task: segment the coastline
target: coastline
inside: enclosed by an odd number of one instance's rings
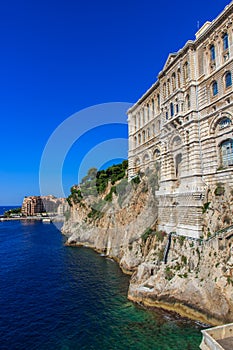
[[[206,324],[206,325],[215,326],[223,325],[224,323],[210,316],[208,316],[200,311],[183,304],[176,301],[173,304],[165,301],[159,300],[153,300],[145,296],[141,297],[133,295],[132,295],[128,293],[128,299],[131,301],[144,306],[150,309],[162,309],[166,311],[169,311],[174,312],[178,314],[182,317],[186,317],[189,319]]]
[[[44,217],[32,216],[29,216],[25,217],[10,217],[12,218],[4,217],[0,217],[0,222],[11,221],[18,221],[16,220],[23,221],[42,221],[46,219],[50,220],[50,222],[54,221],[59,222],[57,221],[62,222],[64,221],[64,217]]]
[[[142,305],[150,310],[156,309],[160,309],[178,314],[181,317],[185,317],[197,322],[200,322],[207,325],[214,326],[223,325],[223,322],[209,315],[209,316],[196,309],[189,306],[181,303],[175,300],[174,303],[170,303],[164,300],[154,300],[144,295],[141,296],[131,293],[133,288],[129,281],[127,299],[137,304]],[[88,244],[79,242],[75,243],[73,242],[69,244],[68,239],[65,243],[65,246],[70,247],[85,247],[91,249],[95,251],[99,254],[104,254],[100,249],[96,249],[93,245]],[[105,254],[104,257],[111,258],[117,263],[124,274],[132,276],[133,272],[125,269],[120,263],[120,259],[116,257]]]
[[[0,221],[4,222],[5,221],[9,221],[24,220],[41,220],[44,218],[38,217],[14,217],[10,218],[6,217],[0,217]]]

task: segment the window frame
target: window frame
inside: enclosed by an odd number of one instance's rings
[[[223,49],[224,51],[229,49],[229,39],[227,31],[226,33],[224,33],[222,37],[223,43]]]
[[[226,168],[233,166],[233,139],[226,139],[219,144],[220,162],[221,167]]]
[[[223,117],[222,117],[218,123],[218,127],[220,131],[221,130],[233,124],[232,123],[232,122],[230,118],[226,116],[225,116]]]
[[[232,75],[230,71],[227,71],[225,74],[225,87],[226,89],[232,86]]]
[[[216,57],[215,45],[213,43],[210,47],[210,58],[212,62],[215,61]]]
[[[212,95],[214,96],[218,95],[218,83],[215,79],[215,81],[213,81],[212,86]]]
[[[174,115],[174,105],[171,101],[170,106],[170,114],[172,118]]]

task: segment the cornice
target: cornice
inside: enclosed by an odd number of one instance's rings
[[[160,85],[160,79],[166,75],[168,71],[171,67],[176,65],[189,50],[195,49],[203,42],[210,37],[211,33],[213,33],[221,24],[223,22],[233,13],[233,1],[231,1],[217,17],[217,18],[213,20],[206,30],[197,38],[194,40],[188,40],[184,46],[176,53],[171,53],[169,54],[166,62],[165,62],[163,70],[158,73],[157,80],[137,101],[127,112],[128,114],[134,112],[134,110],[144,102]],[[169,57],[176,55],[173,60],[169,64]]]
[[[195,47],[199,46],[201,42],[202,42],[209,38],[210,34],[215,31],[217,27],[229,17],[229,15],[233,13],[233,1],[231,1],[217,17],[217,18],[213,20],[206,30],[194,41]]]

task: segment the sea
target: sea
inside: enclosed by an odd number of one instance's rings
[[[57,227],[50,223],[44,223],[40,221],[24,221],[17,220],[0,222],[0,350],[7,350],[110,350],[198,350],[201,340],[201,331],[206,325],[181,317],[176,314],[162,311],[157,309],[149,310],[131,302],[127,298],[127,291],[129,283],[129,276],[123,274],[116,262],[99,254],[88,248],[68,247],[64,246],[65,238]],[[0,214],[7,208],[0,207]]]

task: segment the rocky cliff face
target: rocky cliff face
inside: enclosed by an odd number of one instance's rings
[[[147,239],[144,249],[146,252],[131,279],[129,290],[129,299],[140,302],[146,305],[157,306],[177,311],[186,316],[199,319],[208,323],[214,324],[232,322],[233,318],[233,269],[232,246],[232,236],[230,232],[218,236],[206,242],[199,241],[195,241],[182,237],[173,236],[171,239],[171,245],[168,256],[167,265],[160,261],[161,251],[164,251],[164,243],[158,243],[157,237],[151,237]],[[142,242],[138,241],[138,248],[139,253],[142,249]]]
[[[70,218],[64,223],[63,232],[67,237],[67,245],[86,245],[113,258],[118,261],[123,271],[132,274],[128,295],[129,299],[142,303],[149,306],[154,306],[176,311],[191,318],[199,319],[212,324],[224,323],[233,321],[233,262],[232,251],[233,231],[220,232],[216,237],[209,237],[209,240],[193,240],[180,236],[170,236],[170,250],[166,250],[169,236],[164,232],[156,232],[157,210],[157,201],[154,195],[156,183],[154,174],[150,173],[143,177],[139,184],[133,183],[118,187],[119,191],[112,193],[111,201],[103,201],[104,196],[112,190],[109,186],[103,196],[83,199],[71,207]],[[203,214],[205,226],[203,239],[211,235],[212,226],[220,223],[223,227],[224,222],[216,219],[220,201],[224,212],[224,206],[229,204],[231,192],[227,190],[227,198],[224,197],[224,191],[219,189],[218,197],[212,188],[211,199],[206,198],[210,203],[204,207]],[[167,253],[165,265],[164,261],[166,251]]]
[[[125,178],[118,184],[119,192],[113,193],[111,201],[104,199],[107,193],[110,193],[112,187],[108,187],[106,191],[100,196],[92,198],[88,197],[76,204],[72,205],[69,219],[64,223],[63,232],[68,238],[67,244],[80,244],[89,246],[114,258],[120,261],[127,250],[128,246],[139,239],[146,228],[155,225],[157,218],[157,204],[152,187],[148,186],[146,178],[138,184],[134,183],[128,184]],[[135,256],[133,265],[137,266],[139,261]],[[126,269],[130,271],[133,268],[131,262],[128,269],[126,262]],[[120,186],[124,182],[123,191]]]

